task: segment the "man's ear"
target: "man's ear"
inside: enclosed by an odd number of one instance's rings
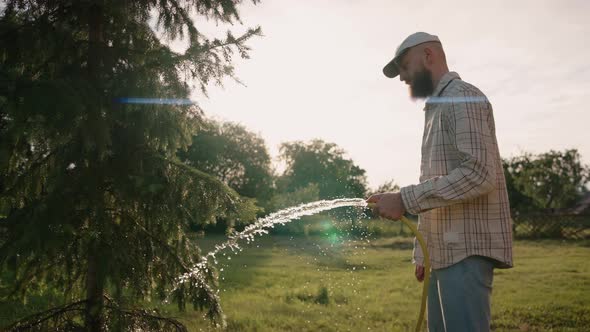
[[[434,54],[433,50],[429,47],[424,47],[424,50],[423,48],[425,63],[430,65],[433,63],[434,59]]]

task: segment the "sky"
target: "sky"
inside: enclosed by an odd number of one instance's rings
[[[264,36],[255,38],[247,44],[252,47],[251,59],[235,61],[237,75],[244,85],[227,80],[222,87],[210,86],[208,99],[195,91],[191,97],[203,108],[209,117],[239,123],[263,137],[274,159],[281,142],[319,138],[336,144],[347,152],[347,156],[366,171],[370,187],[374,188],[390,179],[402,186],[418,183],[421,139],[424,121],[423,102],[410,100],[407,86],[397,79],[389,79],[382,75],[382,67],[390,60],[401,41],[411,33],[423,31],[439,36],[445,50],[450,70],[458,72],[464,80],[475,85],[485,93],[493,105],[500,152],[504,158],[528,152],[535,153],[574,148],[578,149],[585,163],[590,163],[590,110],[585,102],[590,86],[590,47],[587,42],[590,35],[590,1],[556,0],[481,1],[463,0],[432,1],[330,0],[267,0],[255,5],[245,2],[240,11],[243,23],[229,28],[237,33],[248,27],[261,26]],[[201,30],[215,34],[227,30],[227,26],[207,24]]]

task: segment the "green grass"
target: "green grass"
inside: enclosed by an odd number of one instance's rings
[[[413,330],[418,311],[421,286],[413,277],[413,266],[410,262],[411,242],[406,238],[387,238],[359,241],[337,241],[332,237],[311,237],[268,236],[259,239],[238,255],[220,260],[221,276],[220,284],[222,305],[227,316],[228,330],[233,331],[404,331]],[[508,270],[496,270],[493,295],[493,331],[587,331],[590,326],[590,249],[582,244],[546,240],[534,242],[517,241],[514,250],[516,267]],[[193,331],[216,331],[196,312],[179,313],[172,310],[168,313],[180,318]],[[214,239],[201,240],[204,246],[210,246]]]
[[[413,331],[419,308],[421,285],[413,278],[413,266],[410,261],[412,246],[410,238],[385,236],[398,233],[399,229],[382,230],[379,238],[349,239],[345,237],[364,233],[356,231],[338,230],[321,222],[301,231],[312,236],[299,236],[273,235],[259,238],[237,255],[219,257],[221,303],[227,317],[228,331]],[[494,331],[590,331],[590,245],[586,242],[566,242],[554,240],[516,241],[514,250],[516,268],[505,270],[496,270],[492,303],[492,322]],[[0,318],[2,326],[15,318],[42,309],[44,303],[50,303],[55,295],[32,297],[27,304],[0,303]],[[189,331],[218,331],[197,311],[180,312],[172,305],[159,305],[163,314],[177,318],[187,325]],[[198,240],[205,252],[226,237],[218,236]],[[363,227],[381,227],[376,224]]]

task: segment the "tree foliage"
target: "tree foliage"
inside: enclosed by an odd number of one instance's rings
[[[199,258],[199,250],[187,233],[189,220],[207,224],[219,214],[252,216],[255,208],[214,177],[178,161],[177,152],[190,146],[194,134],[202,126],[202,112],[195,106],[181,103],[131,104],[122,102],[127,97],[167,98],[188,98],[193,81],[204,91],[209,83],[220,83],[224,77],[233,77],[232,56],[247,57],[248,49],[244,42],[261,31],[254,28],[237,37],[228,32],[226,39],[209,39],[196,28],[195,18],[232,24],[240,21],[237,9],[238,0],[147,0],[129,1],[107,0],[81,1],[7,0],[0,17],[0,272],[13,271],[15,280],[11,294],[25,297],[34,286],[49,285],[65,293],[65,300],[83,306],[82,315],[71,317],[73,311],[53,310],[55,317],[43,321],[41,329],[80,328],[91,331],[137,326],[133,321],[149,325],[151,330],[179,329],[159,317],[125,309],[139,299],[164,298],[178,275],[187,271]],[[210,268],[204,288],[194,280],[180,287],[171,297],[182,307],[191,302],[196,308],[206,308],[210,317],[222,323],[223,317],[215,291],[216,272]],[[183,37],[190,45],[184,53],[174,52],[160,40],[149,23],[153,14],[161,34],[169,38]]]
[[[290,192],[282,192],[274,195],[272,201],[272,205],[274,209],[278,210],[294,206],[319,200],[319,187],[317,183],[311,183],[306,186],[299,188],[294,191]]]
[[[316,139],[308,143],[298,141],[294,142],[283,143],[280,148],[281,158],[286,164],[286,168],[283,174],[278,180],[278,188],[284,192],[292,192],[314,183],[318,185],[320,199],[330,199],[340,197],[364,197],[367,189],[365,170],[354,164],[353,160],[345,158],[345,152],[335,144]]]
[[[502,161],[503,162],[510,202],[513,209],[520,212],[526,212],[541,209],[549,209],[570,208],[586,190],[585,186],[590,180],[590,168],[582,163],[578,151],[574,149],[562,151],[551,151],[537,155],[528,153]]]
[[[399,185],[392,179],[385,182],[381,184],[378,188],[373,191],[372,191],[367,195],[369,196],[373,194],[388,192],[398,192],[400,189]]]
[[[194,136],[192,144],[187,151],[182,151],[180,157],[188,164],[217,177],[242,196],[256,199],[258,203],[267,208],[273,192],[273,176],[270,157],[264,141],[260,136],[247,130],[243,125],[229,122],[220,122],[209,120],[207,124]]]

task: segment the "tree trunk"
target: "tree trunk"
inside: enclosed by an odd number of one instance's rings
[[[85,325],[86,331],[93,332],[102,332],[104,329],[104,310],[105,278],[104,263],[101,257],[101,241],[98,239],[93,241],[88,248],[88,261],[86,281],[86,294],[87,302],[85,312]],[[94,0],[88,8],[88,40],[89,44],[87,60],[89,81],[97,92],[98,100],[89,102],[90,118],[98,118],[101,110],[102,89],[101,74],[102,50],[104,42],[103,35],[104,15],[103,11],[104,7],[104,0]],[[97,157],[90,159],[96,159],[92,166],[96,166]],[[103,222],[100,219],[93,222]]]
[[[90,81],[96,88],[100,88],[100,73],[101,55],[104,41],[103,36],[103,5],[102,1],[95,1],[88,9],[88,43],[89,41],[87,69]]]
[[[85,326],[87,331],[92,332],[102,332],[104,324],[103,320],[104,298],[104,275],[99,257],[97,255],[96,245],[90,248],[90,252],[88,256],[88,267],[86,281],[86,296],[87,300],[85,314]]]

